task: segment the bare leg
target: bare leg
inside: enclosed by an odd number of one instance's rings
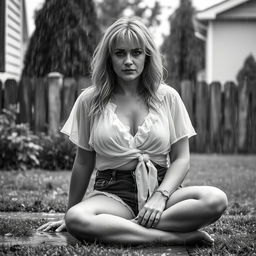
[[[227,206],[227,198],[224,192],[214,187],[206,186],[192,186],[190,187],[185,187],[178,190],[172,195],[167,204],[167,209],[164,211],[158,224],[155,228],[158,229],[168,231],[187,232],[196,230],[213,222],[217,220],[223,213]]]
[[[120,203],[113,199],[102,195],[98,195],[82,202],[69,209],[66,215],[66,224],[69,232],[80,239],[88,240],[92,240],[96,239],[109,242],[132,244],[136,243],[159,242],[167,242],[171,244],[178,244],[191,243],[197,241],[204,240],[210,242],[211,238],[205,232],[196,231],[185,233],[173,232],[173,233],[155,229],[148,229],[130,221],[132,216],[128,209]]]

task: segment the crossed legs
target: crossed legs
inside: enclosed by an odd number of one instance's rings
[[[155,228],[148,229],[131,221],[133,217],[127,208],[119,202],[103,195],[99,195],[89,198],[82,202],[70,208],[66,215],[66,224],[68,231],[79,239],[88,240],[93,240],[97,239],[107,242],[112,242],[130,244],[152,242],[167,242],[171,244],[177,244],[192,243],[198,241],[203,240],[207,243],[211,243],[212,239],[206,232],[198,231],[198,229],[211,223],[218,219],[227,207],[227,198],[223,191],[213,187],[203,186],[195,186],[178,189],[170,198],[158,224]]]

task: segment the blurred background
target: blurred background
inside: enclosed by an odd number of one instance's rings
[[[52,160],[63,157],[67,160],[55,164],[58,168],[69,168],[73,160],[74,149],[59,133],[59,129],[68,116],[74,102],[82,89],[90,86],[90,62],[94,50],[106,28],[118,18],[122,16],[140,16],[152,33],[157,44],[161,51],[164,65],[164,78],[166,83],[178,90],[188,110],[190,117],[198,135],[191,140],[191,152],[210,153],[256,153],[256,0],[250,0],[190,0],[85,0],[1,0],[0,5],[0,125],[0,151],[2,155],[0,162],[0,168],[22,168],[12,159],[15,151],[26,167],[36,166],[47,167]],[[51,152],[52,144],[58,148],[57,152]]]

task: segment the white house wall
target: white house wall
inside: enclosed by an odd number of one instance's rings
[[[0,0],[1,1],[5,1],[5,33],[4,40],[4,48],[5,46],[4,55],[5,61],[4,68],[4,72],[0,73],[0,80],[4,81],[8,78],[13,78],[19,80],[21,74],[23,58],[23,52],[22,29],[23,13],[22,4],[22,0]]]
[[[245,60],[250,54],[254,54],[253,55],[256,60],[256,21],[214,21],[210,23],[208,29],[206,53],[207,57],[206,70],[207,78],[207,82],[218,81],[222,83],[232,80],[232,81],[236,81],[236,77],[238,72],[242,67]]]
[[[22,64],[22,55],[21,57],[22,49],[22,32],[21,34],[22,28],[22,1],[7,0],[6,11],[7,18],[6,21],[6,73],[8,73],[18,78],[20,75]]]

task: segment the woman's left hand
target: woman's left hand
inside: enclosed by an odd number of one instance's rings
[[[155,227],[159,221],[163,211],[164,211],[166,204],[166,198],[160,193],[153,193],[153,194],[148,200],[140,211],[137,217],[136,218],[136,223],[145,227],[150,228]]]

